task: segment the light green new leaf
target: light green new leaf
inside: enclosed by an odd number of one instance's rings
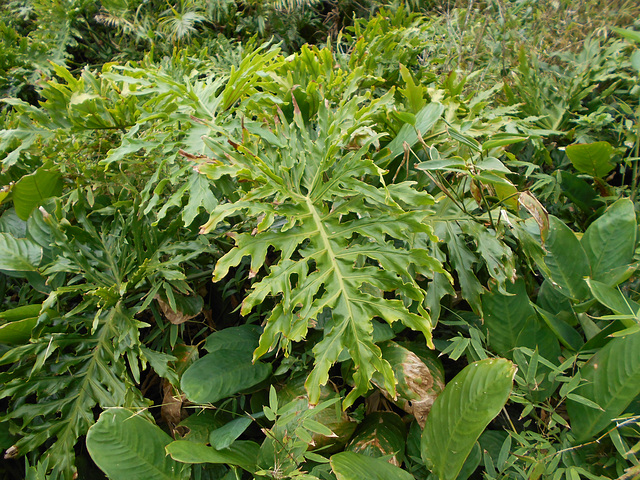
[[[461,470],[467,457],[472,450],[477,440],[491,420],[500,412],[510,395],[516,368],[510,361],[498,358],[484,360],[468,365],[446,386],[444,391],[436,400],[427,419],[421,441],[422,456],[426,466],[442,480],[454,480]]]
[[[254,472],[260,446],[254,442],[248,441],[236,441],[227,448],[218,450],[199,443],[183,440],[180,440],[169,443],[166,447],[166,452],[176,461],[190,464],[195,463],[204,463],[236,465],[250,472]]]
[[[265,364],[260,362],[252,363],[250,353],[234,350],[217,350],[204,356],[191,365],[184,373],[181,379],[181,388],[188,399],[196,403],[212,403],[251,387],[266,379],[271,374],[271,364]]]
[[[571,399],[567,399],[567,409],[570,419],[571,427],[576,436],[577,442],[584,442],[594,437],[610,424],[612,420],[620,415],[626,408],[640,393],[640,331],[627,336],[614,338],[591,358],[580,370],[581,378],[585,383],[572,392],[597,404],[602,410],[593,408]]]
[[[579,171],[590,175],[594,177],[601,178],[605,176],[615,166],[609,162],[613,154],[613,148],[608,142],[603,141],[587,144],[577,144],[566,146],[566,153],[574,167]]]
[[[22,177],[13,187],[12,192],[15,211],[20,219],[27,220],[32,210],[42,204],[42,201],[47,198],[60,195],[63,187],[62,178],[59,172],[50,171],[42,167],[32,174]]]
[[[633,202],[629,199],[620,199],[614,203],[596,220],[588,227],[581,240],[581,244],[590,262],[591,277],[595,280],[614,285],[619,281],[618,276],[621,269],[626,270],[625,267],[632,263],[634,251],[636,246],[637,224]]]
[[[342,452],[332,456],[330,460],[330,464],[338,480],[360,480],[364,479],[373,480],[414,480],[414,477],[410,473],[383,460],[352,452]]]
[[[0,270],[11,271],[35,271],[40,263],[42,258],[43,252],[41,247],[35,243],[27,239],[17,239],[7,233],[0,233]]]
[[[583,279],[591,274],[588,258],[580,242],[573,231],[560,220],[553,216],[549,216],[549,230],[545,244],[546,254],[542,270],[548,269],[550,282],[555,286],[566,296],[574,300],[583,300],[588,294],[588,286]]]
[[[97,422],[89,429],[86,440],[87,448],[96,465],[108,475],[111,480],[147,480],[151,479],[164,480],[184,480],[190,478],[190,466],[184,465],[174,461],[165,454],[165,447],[172,442],[171,437],[149,421],[137,414],[122,408],[113,408],[104,411]]]

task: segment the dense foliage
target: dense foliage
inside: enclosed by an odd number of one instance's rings
[[[308,480],[640,478],[640,294],[638,290],[638,202],[640,146],[640,7],[634,2],[476,2],[309,0],[107,0],[13,0],[0,7],[0,444],[4,452],[0,477],[30,479],[303,479]]]

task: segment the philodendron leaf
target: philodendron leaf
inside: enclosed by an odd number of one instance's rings
[[[395,395],[395,381],[391,367],[383,358],[373,336],[373,319],[400,323],[423,334],[425,343],[432,346],[430,317],[423,305],[425,292],[408,270],[429,278],[436,272],[444,272],[440,263],[423,248],[411,248],[417,241],[436,240],[431,228],[424,220],[431,212],[432,197],[408,182],[387,186],[381,168],[371,160],[370,153],[380,137],[367,127],[373,114],[393,99],[389,93],[373,101],[348,94],[334,110],[331,102],[321,102],[316,116],[307,125],[296,107],[292,124],[283,114],[269,129],[253,125],[251,134],[243,137],[242,144],[214,138],[205,141],[215,151],[220,151],[229,164],[210,165],[209,174],[216,177],[215,169],[220,168],[247,186],[239,201],[218,204],[201,233],[213,230],[227,217],[242,212],[256,221],[256,230],[233,234],[235,246],[216,263],[213,280],[220,281],[247,256],[251,258],[249,277],[259,277],[243,302],[241,313],[246,316],[268,296],[276,299],[254,355],[254,361],[273,350],[290,351],[292,342],[304,341],[310,328],[321,329],[323,336],[313,347],[314,367],[305,384],[311,404],[316,404],[320,396],[320,387],[328,382],[330,369],[346,349],[354,364],[354,387],[344,400],[345,408],[371,388],[370,380],[375,371],[381,373],[386,390]],[[442,110],[439,106],[417,119],[418,124],[424,115],[435,122]],[[412,201],[409,207],[404,202],[409,191]],[[318,319],[323,312],[330,314],[328,319]]]
[[[581,240],[581,244],[589,260],[592,279],[612,285],[618,284],[620,273],[625,273],[628,265],[632,263],[636,244],[636,237],[638,227],[633,202],[628,199],[620,199],[614,203],[596,220],[588,227]]]
[[[614,338],[591,358],[580,370],[581,378],[585,383],[572,392],[598,405],[601,409],[593,408],[571,399],[567,399],[567,409],[571,422],[571,427],[576,436],[578,442],[587,441],[595,436],[610,424],[612,420],[624,412],[625,408],[640,394],[640,332],[626,336]]]
[[[583,279],[591,274],[588,258],[580,242],[573,231],[560,220],[553,216],[549,216],[549,231],[545,243],[546,254],[544,261],[546,267],[541,269],[549,271],[549,280],[562,293],[569,298],[575,300],[582,300],[589,294],[588,287]]]
[[[477,440],[491,420],[499,413],[508,399],[512,389],[512,383],[517,369],[511,362],[505,359],[498,358],[484,360],[468,365],[446,386],[444,391],[436,400],[427,419],[421,441],[422,456],[426,466],[442,480],[455,480]]]
[[[199,359],[186,370],[181,379],[181,389],[190,401],[197,403],[212,403],[251,387],[265,380],[271,374],[271,365],[260,362],[252,363],[251,355],[243,351],[233,350],[217,350]]]
[[[408,472],[383,460],[352,452],[342,452],[332,456],[330,462],[332,469],[338,480],[414,480],[414,477]]]
[[[179,464],[166,455],[165,448],[173,439],[157,426],[134,412],[121,408],[113,408],[104,411],[97,422],[90,428],[87,434],[86,444],[91,457],[98,467],[112,480],[184,480],[190,478],[190,465]]]
[[[577,144],[566,146],[566,153],[574,167],[579,171],[595,177],[602,178],[615,167],[610,162],[613,152],[613,148],[608,142],[603,141],[587,144]]]

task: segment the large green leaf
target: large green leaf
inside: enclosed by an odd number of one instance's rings
[[[583,300],[588,294],[588,286],[583,279],[591,274],[588,258],[580,242],[573,231],[560,220],[553,216],[549,216],[550,223],[549,232],[544,245],[547,253],[543,260],[549,273],[549,280],[566,296],[574,300]]]
[[[397,466],[401,465],[404,459],[405,447],[407,434],[405,425],[398,414],[391,412],[375,412],[366,416],[365,419],[359,427],[351,441],[345,450],[357,453],[361,453],[371,457],[375,457],[390,456],[389,462]]]
[[[591,407],[571,399],[567,399],[567,409],[571,422],[571,428],[579,442],[585,441],[595,436],[610,424],[612,420],[624,412],[625,408],[640,394],[640,332],[626,336],[613,339],[593,356],[580,370],[581,377],[585,383],[573,392],[599,405],[602,410]]]
[[[26,342],[31,336],[31,331],[36,324],[38,319],[38,315],[41,305],[30,305],[25,307],[21,307],[0,313],[0,343],[13,344],[18,344]]]
[[[372,380],[381,390],[386,397],[408,413],[414,416],[422,428],[427,416],[435,399],[444,388],[444,374],[442,365],[437,356],[425,346],[422,350],[420,343],[401,345],[392,341],[387,341],[380,344],[383,358],[390,363],[398,383],[395,390],[397,394],[395,398],[384,389],[383,380],[379,373],[374,374]]]
[[[601,141],[588,144],[577,144],[566,146],[566,153],[574,167],[579,171],[595,177],[602,178],[615,167],[610,163],[613,153],[613,147],[607,142]]]
[[[499,354],[508,358],[512,358],[512,350],[517,347],[526,347],[539,351],[541,355],[551,361],[555,361],[561,353],[556,336],[540,320],[534,308],[531,304],[523,280],[519,278],[515,284],[508,284],[508,296],[495,291],[483,295],[482,300],[484,315],[484,325],[487,331],[488,342],[492,349]]]
[[[616,284],[621,271],[626,271],[626,267],[633,261],[633,256],[636,245],[637,225],[633,202],[628,199],[620,199],[614,203],[595,221],[587,229],[581,240],[581,244],[589,260],[591,269],[591,277],[595,280],[610,284]]]
[[[7,233],[0,233],[0,270],[11,271],[35,271],[41,260],[43,255],[42,248],[35,243],[29,240],[20,238],[18,239]]]
[[[196,403],[212,403],[251,387],[266,379],[271,374],[271,365],[260,362],[252,363],[251,354],[236,350],[217,350],[199,359],[186,370],[181,379],[181,388],[188,399]]]
[[[89,429],[86,440],[87,448],[96,465],[108,475],[111,480],[182,480],[190,478],[190,466],[178,463],[167,456],[164,448],[172,441],[171,437],[164,432],[157,426],[134,412],[121,408],[113,408],[104,411],[97,422]]]
[[[338,480],[360,480],[364,479],[377,480],[414,480],[414,477],[408,472],[383,460],[352,452],[342,452],[332,456],[330,460],[331,466]]]
[[[454,480],[461,470],[467,457],[472,450],[477,440],[491,420],[500,412],[510,395],[516,368],[509,360],[497,358],[479,361],[465,367],[445,388],[444,392],[437,398],[427,419],[421,442],[422,456],[427,467],[442,480]]]
[[[43,199],[62,194],[62,178],[59,172],[51,171],[44,168],[40,168],[35,172],[21,178],[13,187],[12,192],[12,196],[16,213],[22,220],[27,220],[32,210],[42,204]]]
[[[202,444],[184,440],[179,440],[171,443],[166,446],[167,453],[176,461],[186,463],[204,463],[236,465],[250,472],[254,472],[257,458],[260,446],[254,442],[248,441],[236,441],[228,447],[220,450],[215,449]]]

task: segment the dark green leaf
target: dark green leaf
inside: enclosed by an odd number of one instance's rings
[[[218,350],[208,354],[198,360],[185,371],[181,380],[181,387],[188,399],[196,403],[212,403],[240,392],[257,384],[266,379],[271,374],[271,364],[265,364],[260,362],[252,363],[250,354],[233,350]]]
[[[613,153],[613,148],[608,142],[603,141],[587,144],[576,144],[567,146],[566,151],[567,155],[574,166],[578,171],[588,174],[594,177],[601,178],[605,176],[608,172],[612,170],[614,166],[610,163]]]

